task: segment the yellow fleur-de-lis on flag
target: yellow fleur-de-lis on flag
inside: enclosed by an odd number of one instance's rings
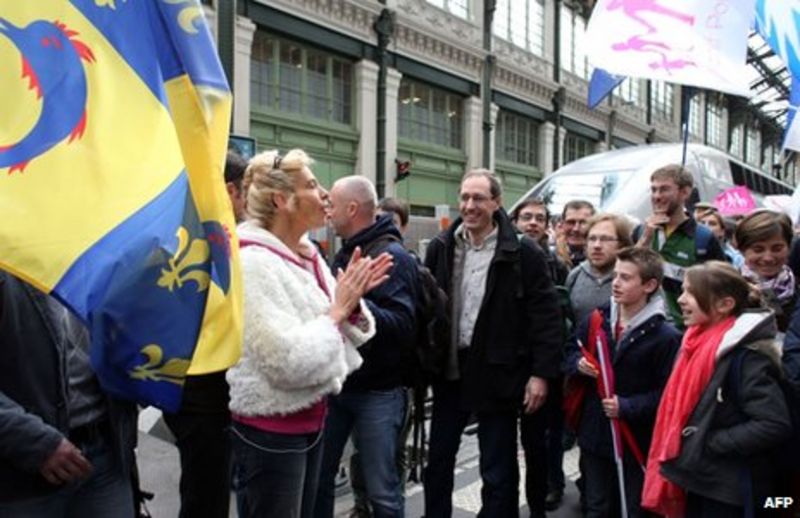
[[[183,384],[190,364],[189,360],[178,358],[170,358],[163,362],[163,353],[162,348],[155,344],[149,344],[141,349],[141,354],[147,358],[146,362],[140,365],[135,366],[129,373],[131,378],[144,381],[165,381],[181,385]]]
[[[190,244],[190,236],[185,227],[180,227],[176,234],[179,240],[177,252],[168,261],[169,268],[162,269],[162,274],[158,281],[158,285],[172,291],[176,288],[181,288],[186,282],[193,281],[197,283],[197,292],[208,290],[210,279],[208,272],[196,267],[201,267],[208,262],[210,254],[208,242],[202,239],[192,239]]]

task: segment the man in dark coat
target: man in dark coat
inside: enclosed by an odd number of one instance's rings
[[[100,387],[91,367],[88,354],[89,338],[87,329],[58,301],[8,273],[0,271],[0,516],[37,516],[59,518],[70,516],[97,518],[111,516],[134,517],[132,474],[136,437],[136,410],[133,404],[113,401]]]
[[[481,474],[483,483],[481,517],[518,517],[517,414],[521,404],[527,412],[534,412],[545,402],[549,381],[558,377],[562,338],[558,298],[549,275],[544,253],[535,242],[526,237],[518,238],[510,221],[501,206],[501,186],[495,175],[487,170],[473,170],[464,175],[460,189],[460,218],[428,245],[425,263],[450,298],[451,329],[450,352],[443,378],[435,383],[428,466],[425,478],[425,514],[427,518],[451,516],[455,460],[463,431],[472,412],[477,416]]]
[[[371,508],[376,517],[404,517],[403,484],[396,465],[398,438],[405,420],[406,399],[403,372],[409,337],[414,336],[417,269],[415,260],[403,247],[401,234],[388,214],[376,219],[377,199],[374,186],[364,176],[348,176],[337,181],[331,188],[329,218],[335,231],[344,241],[334,260],[334,270],[345,269],[357,247],[365,254],[374,257],[386,252],[392,256],[393,264],[388,280],[365,295],[364,300],[375,318],[376,335],[358,349],[364,361],[361,367],[348,377],[340,394],[330,397],[326,423],[319,491],[314,514],[317,518],[332,518],[334,513],[335,478],[346,442],[352,431],[354,445],[367,471],[364,481]]]

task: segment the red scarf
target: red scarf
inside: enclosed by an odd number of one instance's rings
[[[663,477],[660,472],[661,463],[677,457],[680,452],[682,431],[700,399],[714,372],[717,351],[724,335],[735,323],[735,317],[729,317],[707,328],[696,326],[689,327],[684,336],[681,349],[670,377],[664,390],[657,414],[650,451],[648,457],[642,499],[642,507],[669,518],[685,516],[686,495],[683,489]]]

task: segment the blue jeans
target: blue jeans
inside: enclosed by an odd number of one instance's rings
[[[375,518],[404,516],[404,499],[401,480],[396,466],[397,438],[403,426],[406,403],[406,392],[403,387],[388,390],[344,393],[329,399],[329,413],[326,420],[324,448],[319,491],[315,513],[315,518],[332,518],[334,506],[334,481],[346,442],[352,431],[354,445],[359,455],[364,472],[364,480],[368,496]]]
[[[76,444],[93,467],[90,477],[86,479],[67,484],[52,494],[18,502],[0,504],[0,517],[27,518],[105,518],[109,517],[132,518],[134,514],[132,484],[129,472],[123,474],[112,451],[111,443],[105,437],[97,436],[90,441]]]
[[[233,484],[237,498],[237,505],[240,518],[260,518],[269,517],[292,518],[307,518],[312,515],[318,484],[322,442],[322,433],[292,435],[267,432],[234,421],[231,427],[234,459]]]
[[[481,490],[482,508],[478,514],[479,518],[517,518],[519,514],[519,476],[517,460],[517,413],[513,411],[501,412],[481,412],[477,414],[480,458],[479,463],[483,485]],[[462,434],[471,413],[461,408],[461,396],[460,381],[445,381],[433,385],[433,403],[428,464],[426,468],[424,482],[425,518],[449,518],[452,514],[452,495],[454,487],[454,468]]]

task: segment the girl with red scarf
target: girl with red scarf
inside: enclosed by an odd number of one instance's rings
[[[760,303],[757,293],[731,265],[715,260],[687,269],[679,302],[687,329],[678,357],[660,403],[647,464],[642,501],[642,507],[668,517],[736,517],[757,511],[773,486],[773,472],[769,463],[771,450],[789,436],[791,428],[788,408],[780,386],[780,347],[775,341],[776,327],[772,311],[757,308]]]

